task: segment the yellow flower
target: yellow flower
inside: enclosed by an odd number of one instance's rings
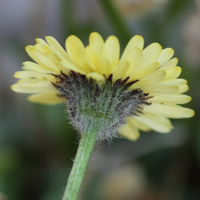
[[[33,46],[27,46],[26,50],[29,55],[36,63],[32,62],[24,62],[23,67],[24,71],[19,71],[15,73],[14,77],[21,79],[15,84],[11,86],[13,91],[23,93],[33,93],[27,98],[33,102],[48,104],[57,104],[67,101],[61,94],[59,89],[55,87],[56,77],[62,74],[69,76],[71,71],[86,76],[88,80],[91,79],[100,85],[112,74],[112,81],[123,80],[129,77],[127,83],[137,81],[128,88],[128,91],[140,89],[151,98],[145,99],[147,103],[142,106],[142,112],[132,116],[128,116],[126,124],[118,128],[120,134],[132,140],[139,138],[139,130],[146,131],[152,130],[163,133],[169,132],[172,128],[171,121],[167,118],[186,118],[194,116],[194,111],[188,108],[184,108],[176,104],[183,104],[189,102],[192,98],[181,93],[188,91],[187,81],[183,79],[178,79],[181,72],[181,68],[177,66],[178,58],[171,59],[174,53],[173,49],[169,48],[163,49],[160,44],[154,43],[143,49],[144,41],[142,37],[138,35],[134,36],[129,42],[120,59],[120,47],[118,39],[114,36],[109,36],[105,42],[98,33],[95,32],[90,34],[89,41],[89,45],[85,47],[79,38],[73,35],[69,36],[66,41],[66,52],[54,38],[50,36],[46,37],[46,42],[41,39],[36,39],[37,44]]]

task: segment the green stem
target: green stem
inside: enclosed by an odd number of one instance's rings
[[[94,128],[89,128],[89,131],[83,133],[80,141],[77,153],[75,159],[70,175],[68,179],[67,185],[65,190],[64,195],[62,200],[76,200],[79,193],[79,192],[83,178],[84,178],[85,173],[90,157],[94,147],[97,136],[98,131],[97,128],[92,127]]]

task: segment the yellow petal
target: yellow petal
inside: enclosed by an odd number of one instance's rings
[[[175,94],[177,95],[169,94],[171,95],[160,94],[160,95],[153,93],[152,93],[149,95],[154,97],[148,100],[149,102],[162,103],[166,104],[164,103],[180,104],[184,104],[189,102],[190,100],[191,102],[191,97],[187,95]]]
[[[136,119],[142,123],[143,123],[150,128],[155,131],[162,133],[167,133],[171,131],[172,127],[172,126],[169,120],[166,118],[152,114],[148,113],[144,112],[146,113],[139,115],[141,116],[135,116]]]
[[[157,114],[170,118],[188,118],[193,116],[194,115],[194,111],[193,110],[188,108],[184,108],[180,106],[172,104],[165,104],[153,103],[149,106],[146,106],[144,110],[151,111],[153,113]]]
[[[122,59],[121,59],[119,64],[125,62],[123,61],[128,61],[130,64],[130,68],[129,72],[132,72],[140,62],[142,58],[142,50],[140,48],[136,47],[135,47],[131,50],[130,50],[128,55]]]
[[[134,85],[129,88],[131,89],[141,88],[145,87],[159,83],[165,78],[166,74],[166,72],[161,70],[157,70],[140,79],[137,83],[133,84]]]
[[[25,86],[21,84],[15,84],[11,86],[11,89],[16,92],[23,93],[37,93],[44,92],[57,91],[57,89],[52,86],[53,87],[33,87]]]
[[[43,54],[44,54],[44,50],[42,49],[47,45],[44,45],[40,43],[36,44],[32,47],[32,50],[36,50]]]
[[[49,59],[43,54],[34,48],[33,50],[32,50],[35,55],[40,62],[41,64],[42,62],[42,65],[48,68],[53,70],[54,71],[58,72],[60,71],[58,67]]]
[[[184,86],[179,86],[179,89],[176,93],[180,94],[185,92],[188,91],[189,88],[188,85],[182,85]]]
[[[95,49],[99,56],[100,58],[102,55],[104,46],[104,42],[102,38],[98,33],[94,32],[90,34],[89,39],[89,45],[93,47]]]
[[[29,71],[17,71],[19,72],[15,72],[14,77],[24,79],[37,78],[35,79],[47,80],[51,82],[51,81],[55,81],[55,77],[52,75],[42,73]]]
[[[130,78],[131,76],[130,80],[140,79],[142,76],[146,76],[146,75],[151,73],[157,69],[160,65],[160,63],[158,62],[154,62],[156,63],[152,63],[148,65],[147,65],[141,69],[135,70],[130,74]]]
[[[85,55],[85,49],[83,44],[79,38],[73,35],[72,35],[68,37],[66,41],[66,48],[68,53],[70,57],[73,61],[75,63],[77,63],[81,56],[84,55]]]
[[[46,46],[43,49],[46,56],[49,60],[50,60],[58,67],[59,71],[58,73],[60,73],[60,71],[61,71],[68,75],[69,71],[69,69],[65,66],[61,64],[62,60],[63,56],[62,58],[61,54],[59,57],[50,47]],[[65,61],[69,63],[72,63],[70,62],[66,59],[63,60],[64,61]],[[54,74],[56,73],[54,72],[53,72]]]
[[[127,59],[126,58],[128,54],[129,56],[129,54],[132,50],[132,49],[136,47],[142,50],[144,45],[144,40],[142,36],[137,35],[133,37],[132,38],[127,45],[121,58],[121,60]]]
[[[97,72],[100,72],[98,73],[103,74],[107,77],[111,74],[111,65],[108,59],[104,58],[103,58],[98,62],[97,67]]]
[[[79,61],[79,68],[80,68],[84,71],[88,73],[91,72],[92,72],[96,69],[95,68],[92,62],[90,62],[90,61],[86,56],[82,56]]]
[[[161,84],[163,85],[176,86],[182,86],[186,84],[188,82],[184,79],[174,79],[172,80],[163,81]]]
[[[157,61],[161,64],[159,65],[162,65],[166,63],[169,59],[171,59],[174,54],[174,50],[171,48],[167,48],[163,50],[162,51]]]
[[[137,128],[130,124],[127,124],[123,126],[118,129],[119,132],[121,136],[122,136],[130,140],[133,140],[134,141],[138,139],[140,135],[140,134]]]
[[[47,45],[48,47],[48,45],[43,39],[37,38],[36,41],[38,44]]]
[[[31,69],[26,66],[22,66],[22,69],[25,71],[33,71]]]
[[[129,70],[130,66],[129,62],[128,61],[124,61],[123,64],[121,61],[119,65],[113,73],[113,81],[115,81],[119,79],[125,78],[127,77],[124,77],[127,71]]]
[[[48,87],[53,87],[52,83],[50,81],[35,79],[20,79],[17,83],[24,86],[31,87],[45,87],[43,86]]]
[[[181,73],[181,71],[182,71],[180,67],[174,66],[172,66],[164,69],[166,72],[167,73],[165,78],[164,81],[172,79],[174,79],[178,78]]]
[[[85,72],[75,65],[70,62],[69,63],[67,60],[63,61],[59,64],[62,64],[58,67],[66,73],[70,72],[68,71],[71,70],[79,73],[86,74]]]
[[[68,60],[69,62],[70,58],[69,60],[69,55],[67,53],[57,41],[56,39],[50,36],[47,36],[45,37],[48,43],[54,50],[59,55],[64,59]]]
[[[69,75],[70,70],[76,71],[74,70],[77,69],[76,73],[77,72],[85,74],[84,73],[84,72],[76,67],[74,68],[71,66],[75,66],[73,64],[67,61],[64,61],[60,62],[58,65],[57,63],[59,70],[60,68],[60,72],[63,71],[61,72],[67,75]],[[53,74],[55,74],[54,72]],[[69,64],[66,64],[67,63]]]
[[[154,43],[150,45],[143,50],[143,54],[141,62],[141,63],[137,66],[139,70],[140,67],[143,67],[148,64],[150,64],[157,61],[162,51],[162,49],[161,45],[157,43]]]
[[[100,74],[96,72],[92,72],[92,73],[87,74],[87,78],[90,79],[90,78],[95,80],[98,81],[104,81],[105,80],[104,76],[103,76]]]
[[[58,92],[56,91],[54,92],[49,92],[34,94],[29,96],[28,99],[28,100],[32,102],[45,104],[49,105],[53,105],[62,103],[66,101],[65,98],[60,97],[58,96]]]
[[[119,60],[120,49],[119,42],[117,38],[118,37],[113,36],[109,36],[106,41],[104,46],[103,53],[103,57],[108,59],[110,61],[111,67],[111,71],[114,71]]]
[[[100,57],[97,51],[91,46],[87,46],[86,49],[86,55],[87,57],[94,66],[96,67],[98,62],[99,62],[100,58]]]
[[[140,121],[139,121],[134,117],[130,117],[126,119],[128,120],[126,121],[130,124],[131,124],[135,127],[143,131],[150,131],[150,128]]]
[[[149,87],[145,87],[144,86],[143,91],[150,93],[166,94],[170,94],[175,93],[179,90],[179,87],[178,86],[174,86],[164,85],[159,84]]]
[[[36,62],[41,65],[42,65],[44,64],[40,62],[40,61],[35,55],[32,50],[33,48],[34,47],[30,45],[25,48],[29,56]]]
[[[30,69],[31,70],[42,73],[51,73],[58,74],[58,72],[56,72],[50,69],[48,69],[45,67],[35,63],[27,61],[28,62],[24,62],[23,65],[24,65]]]
[[[44,54],[47,58],[51,60],[53,63],[57,65],[59,62],[63,60],[63,57],[62,56],[58,56],[60,55],[54,52],[56,51],[53,51],[51,47],[47,46],[44,46],[43,48]],[[64,60],[66,60],[65,58]]]
[[[164,69],[169,67],[176,66],[178,62],[178,59],[176,58],[174,58],[170,60],[160,67],[160,69]]]

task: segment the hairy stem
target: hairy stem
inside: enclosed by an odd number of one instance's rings
[[[76,156],[74,162],[70,175],[68,179],[67,185],[65,190],[64,195],[62,200],[76,200],[79,193],[80,188],[82,183],[89,160],[94,147],[95,143],[97,137],[98,129],[94,127],[86,129],[89,130],[83,133],[81,138]]]

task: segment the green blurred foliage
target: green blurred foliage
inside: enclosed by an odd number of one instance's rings
[[[79,1],[63,0],[55,2],[51,1],[37,1],[29,0],[27,10],[22,19],[26,18],[27,22],[19,32],[16,27],[21,26],[21,20],[11,16],[11,23],[6,22],[7,15],[0,18],[0,22],[5,20],[6,24],[0,32],[1,39],[0,44],[0,194],[4,200],[48,200],[61,199],[65,185],[73,163],[71,159],[75,157],[78,141],[76,133],[72,128],[65,113],[65,106],[48,106],[32,104],[26,100],[26,95],[18,94],[11,91],[9,86],[17,80],[12,77],[15,71],[20,70],[21,63],[30,59],[24,51],[25,45],[34,44],[35,37],[43,38],[47,35],[57,36],[58,41],[64,46],[65,38],[71,34],[76,34],[87,46],[89,34],[93,31],[99,32],[105,40],[111,34],[116,35],[119,39],[122,51],[133,34],[141,34],[145,39],[145,46],[153,42],[159,42],[164,48],[171,47],[175,50],[175,57],[179,57],[179,65],[183,70],[181,78],[187,79],[190,89],[187,93],[194,99],[186,106],[195,110],[196,116],[190,119],[173,120],[174,130],[169,135],[163,135],[156,133],[142,133],[140,138],[136,143],[122,139],[118,139],[109,144],[105,141],[97,145],[83,184],[81,194],[83,200],[172,200],[200,200],[200,127],[199,123],[200,115],[200,91],[198,87],[200,83],[200,59],[198,48],[200,51],[200,37],[195,37],[194,33],[198,27],[196,35],[200,33],[200,17],[195,1],[185,0],[167,0],[163,6],[157,5],[159,1],[151,0],[138,0],[137,15],[132,10],[132,15],[128,14],[113,0]],[[17,9],[10,4],[2,1],[0,7],[12,9],[14,14]],[[149,2],[154,2],[148,9],[141,9]],[[51,5],[58,5],[56,9],[52,10],[57,14],[53,16]],[[26,6],[24,1],[19,1],[18,7]],[[197,23],[192,26],[186,26],[193,23],[194,15]],[[5,32],[14,27],[13,33]],[[47,10],[51,14],[47,16],[43,15]],[[46,23],[39,25],[44,19]],[[48,23],[50,28],[45,28]],[[192,58],[197,54],[197,59]],[[157,7],[156,11],[151,11]]]

